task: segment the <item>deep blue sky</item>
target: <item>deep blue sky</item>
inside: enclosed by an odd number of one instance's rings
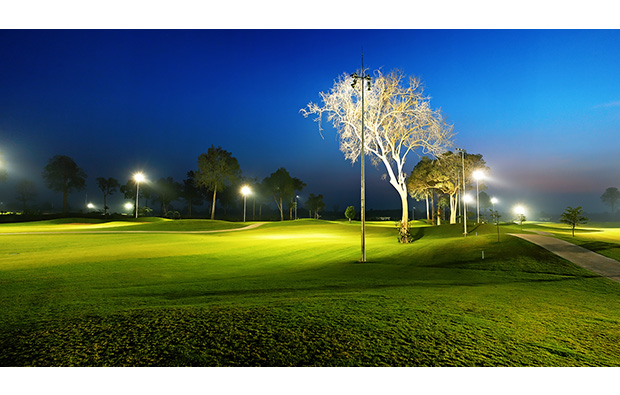
[[[22,177],[41,182],[41,170],[54,154],[70,155],[88,174],[88,191],[73,193],[72,201],[77,207],[87,194],[96,205],[102,200],[95,179],[100,176],[113,177],[124,183],[135,170],[143,170],[151,180],[169,176],[180,182],[188,170],[196,169],[196,158],[213,144],[232,152],[239,161],[244,175],[262,179],[281,166],[308,184],[302,195],[323,193],[329,210],[334,206],[359,205],[359,164],[352,166],[339,150],[335,131],[329,126],[321,139],[316,123],[298,113],[308,102],[319,100],[318,92],[329,90],[339,75],[358,70],[362,46],[366,67],[388,71],[398,68],[409,74],[421,77],[434,107],[440,107],[454,125],[457,146],[482,154],[491,170],[487,193],[498,197],[504,208],[521,201],[533,212],[561,212],[566,205],[581,205],[589,211],[605,211],[599,196],[610,186],[620,187],[620,73],[620,30],[160,30],[80,30],[0,30],[0,41],[3,59],[0,69],[0,149],[9,168],[10,182],[1,186],[1,201],[15,201],[14,183]],[[370,208],[399,208],[399,198],[387,181],[380,180],[384,170],[369,167],[367,200]],[[49,194],[41,183],[39,196],[60,206],[62,196]],[[419,159],[413,155],[408,160],[407,172]]]

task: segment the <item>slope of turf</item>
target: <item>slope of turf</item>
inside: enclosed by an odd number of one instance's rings
[[[32,222],[8,224],[0,226],[0,233],[29,232],[72,232],[121,231],[176,231],[180,232],[185,231],[206,231],[241,228],[253,223],[249,222],[244,223],[213,220],[174,220],[148,217],[146,218],[131,219],[128,221],[109,221],[98,219],[77,218]]]
[[[472,230],[464,239],[461,226],[418,227],[421,237],[410,245],[397,244],[395,228],[385,223],[369,223],[367,242],[368,263],[355,263],[359,256],[359,223],[308,221],[271,223],[249,231],[207,234],[90,234],[2,235],[0,258],[0,300],[4,309],[0,322],[0,364],[7,366],[465,366],[608,366],[620,364],[620,285],[579,268],[528,242],[504,235],[520,228],[513,226],[502,226],[501,243],[497,243],[496,228],[486,225]]]

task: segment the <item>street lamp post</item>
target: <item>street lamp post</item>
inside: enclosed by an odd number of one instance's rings
[[[521,230],[522,232],[523,228],[522,226],[525,219],[525,209],[523,206],[519,205],[514,208],[515,213],[517,214],[517,218],[519,221],[519,222]]]
[[[243,186],[241,190],[241,192],[244,198],[244,209],[243,222],[246,222],[246,205],[247,195],[251,193],[251,189],[247,186]]]
[[[467,234],[467,222],[466,224],[467,216],[467,208],[465,202],[465,175],[464,158],[465,150],[460,148],[456,148],[456,151],[460,151],[462,155],[462,171],[463,175],[462,180],[462,187],[461,194],[463,201],[463,211],[464,233],[465,238]]]
[[[477,214],[477,221],[478,225],[480,223],[479,206],[479,181],[480,179],[484,179],[484,174],[481,170],[478,170],[474,171],[473,176],[476,180],[476,194]]]
[[[139,172],[133,175],[133,177],[135,181],[137,186],[136,193],[135,215],[135,218],[138,218],[139,194],[139,188],[140,182],[144,181],[145,179],[143,173]]]
[[[355,88],[358,80],[361,80],[361,122],[362,126],[361,131],[361,202],[361,257],[360,262],[366,262],[365,235],[365,170],[364,166],[365,162],[365,146],[364,137],[365,133],[364,120],[364,81],[367,81],[367,88],[369,91],[371,87],[370,83],[371,77],[365,73],[363,62],[363,53],[362,58],[361,76],[356,73],[350,74],[353,79],[352,87]]]
[[[498,242],[500,241],[499,236],[499,227],[498,214],[495,210],[495,205],[498,201],[498,199],[494,197],[491,198],[491,199],[493,214],[494,218],[495,216],[495,221],[497,233]]]
[[[299,197],[297,194],[295,197],[295,207],[294,205],[295,211],[295,220],[299,219],[298,218],[298,213],[297,215],[298,211],[297,213],[298,204],[297,200]]]
[[[464,233],[465,238],[467,235],[467,203],[471,202],[474,199],[469,195],[465,194],[463,197],[464,215],[464,229],[465,227]]]

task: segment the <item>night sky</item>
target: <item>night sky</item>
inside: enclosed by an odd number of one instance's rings
[[[359,205],[359,163],[351,165],[339,150],[336,132],[327,124],[322,139],[316,123],[298,112],[311,101],[318,102],[320,91],[328,91],[339,76],[359,70],[362,47],[366,67],[388,72],[396,68],[422,79],[433,106],[440,107],[454,126],[456,146],[482,155],[491,170],[487,193],[498,198],[503,211],[520,201],[532,212],[560,213],[567,205],[580,206],[591,212],[609,211],[599,199],[607,187],[620,187],[620,30],[0,30],[0,48],[3,55],[0,70],[0,149],[9,172],[9,182],[0,185],[0,201],[17,205],[15,184],[24,177],[38,183],[39,202],[48,201],[60,208],[63,197],[46,189],[40,175],[49,158],[59,154],[71,156],[87,174],[87,189],[70,195],[72,207],[81,207],[86,199],[102,206],[102,195],[95,182],[96,177],[114,177],[124,184],[134,171],[142,170],[151,181],[170,176],[181,183],[187,171],[197,169],[197,157],[213,145],[229,150],[238,160],[244,175],[261,180],[282,166],[308,184],[301,194],[303,202],[309,193],[324,194],[327,211],[338,205],[342,212],[347,205]],[[381,177],[386,171],[367,166],[367,208],[401,208],[397,192]],[[108,200],[112,211],[121,211],[122,196],[118,192]],[[409,172],[420,158],[410,155],[405,169]]]

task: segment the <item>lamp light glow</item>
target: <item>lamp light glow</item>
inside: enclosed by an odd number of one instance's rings
[[[247,195],[251,194],[252,192],[249,186],[246,185],[242,187],[240,191],[243,196],[244,200],[243,218],[243,222],[246,222],[246,205]]]
[[[138,218],[139,196],[139,188],[140,182],[141,182],[145,181],[145,177],[143,173],[142,172],[138,172],[133,175],[133,177],[136,182],[136,195],[135,214],[135,218]]]
[[[139,172],[133,175],[134,180],[139,183],[144,181],[145,179],[145,177],[143,173]]]

